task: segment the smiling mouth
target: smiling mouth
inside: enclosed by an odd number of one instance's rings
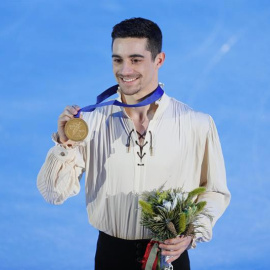
[[[131,82],[136,80],[138,78],[128,78],[130,79],[126,78],[120,78],[125,82]]]
[[[139,78],[136,77],[132,78],[118,77],[125,83],[129,83],[133,82]]]
[[[135,81],[141,77],[139,74],[137,75],[134,74],[133,76],[124,76],[120,74],[117,76],[123,83],[131,83]]]

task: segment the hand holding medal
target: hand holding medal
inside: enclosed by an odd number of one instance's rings
[[[88,127],[85,121],[80,118],[78,112],[80,111],[80,107],[76,105],[72,106],[67,106],[64,111],[60,116],[58,120],[58,130],[60,142],[64,143],[70,140],[75,142],[84,140],[86,137],[88,133]]]

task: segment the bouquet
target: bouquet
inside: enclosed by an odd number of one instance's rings
[[[144,256],[142,269],[173,269],[172,265],[166,262],[168,258],[158,253],[158,243],[181,235],[188,236],[193,236],[200,231],[203,226],[197,223],[198,218],[203,215],[212,219],[205,209],[206,201],[196,202],[196,197],[206,191],[205,188],[201,187],[195,189],[190,192],[183,192],[181,188],[167,190],[163,191],[163,186],[157,190],[142,193],[139,203],[142,210],[141,225],[149,229],[154,236],[148,245]]]

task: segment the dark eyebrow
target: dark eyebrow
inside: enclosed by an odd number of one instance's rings
[[[128,56],[130,57],[128,58],[134,58],[139,57],[140,58],[144,58],[144,56],[139,54],[133,54]],[[123,58],[121,56],[114,54],[113,53],[112,58]]]
[[[134,54],[129,56],[131,58],[137,57],[142,58],[144,58],[144,56],[139,54]]]

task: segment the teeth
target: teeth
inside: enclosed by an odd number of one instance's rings
[[[135,80],[136,80],[136,78],[128,79],[122,78],[124,82],[131,82]]]

